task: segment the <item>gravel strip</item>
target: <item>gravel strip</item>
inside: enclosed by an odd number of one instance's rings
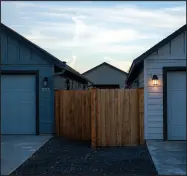
[[[39,176],[43,175],[47,176],[60,175],[71,176],[75,175],[94,176],[106,176],[110,175],[115,176],[134,176],[138,175],[147,176],[157,175],[157,172],[147,148],[146,145],[137,146],[133,147],[111,147],[99,148],[94,152],[90,147],[90,142],[83,142],[69,141],[59,137],[53,137],[31,157],[26,161],[12,173],[9,175],[32,176]]]

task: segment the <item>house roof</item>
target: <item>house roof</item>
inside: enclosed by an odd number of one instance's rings
[[[104,62],[100,64],[87,71],[81,74],[84,75],[85,75],[90,72],[104,65],[106,65],[112,68],[113,69],[117,70],[125,74],[129,74],[127,73],[126,72],[119,69],[105,62]]]
[[[19,40],[20,40],[28,44],[33,48],[34,48],[45,56],[44,58],[50,63],[55,65],[61,68],[64,68],[66,65],[66,63],[60,60],[46,51],[35,44],[24,37],[12,29],[5,25],[6,24],[1,23],[1,30],[5,30],[7,32],[11,35]]]
[[[185,31],[187,26],[185,25],[187,24],[185,24],[173,33],[155,45],[151,48],[135,59],[134,59],[132,64],[131,65],[129,73],[126,80],[126,84],[129,84],[133,82],[139,74],[143,68],[144,66],[144,59],[148,58],[147,57],[155,52],[157,52],[157,50],[167,44],[172,40]]]
[[[75,70],[69,66],[67,65],[65,61],[62,61],[57,58],[35,44],[24,37],[12,29],[5,25],[6,24],[1,23],[1,31],[5,30],[8,33],[19,40],[20,40],[30,45],[30,47],[31,47],[38,51],[39,53],[44,55],[45,56],[44,59],[46,59],[49,63],[53,64],[57,67],[61,69],[65,69],[66,70],[65,74],[67,75],[71,75],[71,78],[79,81],[84,83],[85,82],[89,82],[91,83],[88,79]]]
[[[58,75],[70,78],[70,79],[74,79],[75,81],[75,79],[79,81],[84,84],[88,83],[88,82],[92,84],[94,83],[88,79],[84,76],[82,75],[78,72],[72,68],[70,66],[66,65],[65,71],[60,73],[56,73],[56,75]]]

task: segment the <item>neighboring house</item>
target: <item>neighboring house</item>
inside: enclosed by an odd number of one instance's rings
[[[69,66],[67,64],[66,67],[63,72],[57,73],[54,76],[54,88],[57,89],[75,90],[83,90],[87,89],[88,83],[92,84],[92,82],[78,72]]]
[[[1,23],[1,134],[37,134],[54,133],[54,127],[54,78],[57,74],[70,80],[75,80],[80,83],[87,85],[89,81],[79,73],[72,69],[64,63],[47,52],[23,37],[8,27]],[[60,83],[64,79],[59,79]]]
[[[94,87],[101,88],[125,88],[125,82],[127,75],[127,73],[105,62],[87,71],[82,74],[83,75],[93,82],[94,86]]]
[[[145,139],[153,139],[176,140],[186,140],[186,70],[186,28],[186,24],[163,40],[134,60],[132,64],[126,81],[127,87],[131,88],[134,83],[135,86],[135,81],[138,81],[137,87],[144,87],[144,123]],[[156,83],[157,80],[158,85],[154,85],[153,82]]]

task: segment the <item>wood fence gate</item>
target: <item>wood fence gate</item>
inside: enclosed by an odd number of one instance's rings
[[[58,136],[61,136],[76,140],[90,140],[93,148],[100,146],[114,146],[135,145],[140,144],[144,142],[143,130],[144,126],[143,117],[144,104],[143,97],[143,89],[94,89],[90,90],[57,90],[55,93],[55,105],[56,127],[56,132]]]
[[[70,139],[77,140],[91,140],[91,93],[90,91],[78,90],[75,91],[71,90],[58,90],[56,91],[55,92],[55,102],[56,106],[55,110],[56,122],[56,133],[58,136],[62,136]]]

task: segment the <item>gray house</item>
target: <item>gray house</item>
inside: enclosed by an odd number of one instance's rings
[[[68,66],[66,64],[31,42],[3,24],[1,22],[1,134],[38,134],[53,133],[55,120],[54,117],[54,88],[61,88],[60,86],[64,79],[70,82],[74,81],[75,82],[86,86],[89,80]],[[53,81],[58,79],[55,86]],[[71,89],[70,85],[68,89]]]
[[[144,87],[144,135],[146,140],[158,139],[159,140],[186,140],[186,76],[187,72],[186,61],[186,32],[187,26],[185,25],[161,41],[144,53],[134,60],[131,66],[129,74],[126,80],[126,83],[129,88],[138,87]]]
[[[125,82],[127,75],[127,73],[105,62],[87,71],[82,74],[90,80],[91,80],[94,85],[94,87],[101,88],[125,88]]]
[[[78,72],[69,66],[67,64],[65,68],[63,71],[64,72],[59,72],[54,75],[54,88],[57,89],[76,90],[83,90],[87,89],[88,85],[92,84],[92,82]]]

